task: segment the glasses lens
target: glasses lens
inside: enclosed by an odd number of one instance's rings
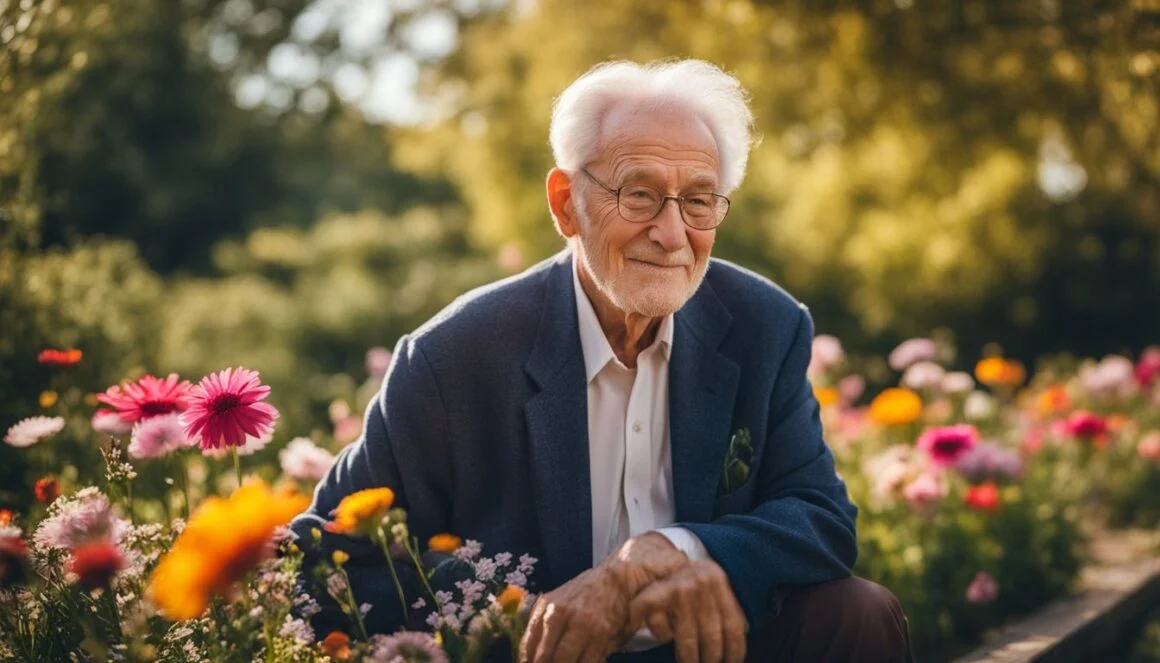
[[[656,214],[663,199],[660,193],[652,188],[640,186],[631,186],[621,189],[619,197],[619,204],[621,213],[626,219],[635,221],[652,219]]]

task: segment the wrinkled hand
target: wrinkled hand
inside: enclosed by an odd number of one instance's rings
[[[668,538],[658,532],[648,532],[628,540],[613,554],[602,565],[610,568],[630,599],[654,582],[667,577],[686,567],[691,562],[686,554],[674,546]]]
[[[521,644],[520,660],[525,663],[593,663],[604,661],[614,650],[623,637],[622,632],[628,621],[628,598],[610,568],[602,566],[587,571],[553,591],[540,597],[533,608],[529,623]]]
[[[712,561],[695,561],[668,577],[653,583],[634,597],[629,606],[629,624],[633,631],[646,625],[659,643],[674,641],[678,661],[682,663],[741,663],[746,653],[746,623],[744,614],[721,567]]]

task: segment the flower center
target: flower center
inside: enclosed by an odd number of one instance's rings
[[[175,410],[173,403],[166,401],[146,401],[140,405],[140,410],[149,417],[160,415],[167,414]]]
[[[217,396],[211,401],[210,408],[217,414],[222,414],[240,405],[241,401],[239,395],[231,393],[224,393]]]

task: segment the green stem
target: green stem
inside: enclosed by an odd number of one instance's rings
[[[131,525],[136,525],[133,501],[132,484],[132,480],[127,478],[126,480],[127,508],[130,518]]]
[[[347,598],[353,613],[354,620],[361,639],[365,642],[369,641],[369,636],[367,632],[360,607],[355,598],[350,583],[349,576],[343,568],[339,565],[338,570],[342,575],[346,589]]]
[[[185,511],[185,518],[188,522],[192,508],[189,489],[188,470],[186,462],[183,458],[179,460],[180,471],[179,473],[183,491]]]
[[[434,591],[431,587],[428,580],[427,575],[417,554],[417,545],[413,546],[409,540],[404,546],[409,554],[414,563],[418,575],[425,589],[436,607],[440,607]]]
[[[237,478],[237,486],[240,488],[243,482],[243,478],[240,461],[240,457],[237,450],[237,446],[232,448],[233,462]]]
[[[402,587],[394,565],[387,540],[380,526],[376,531],[374,537],[378,542],[384,553],[392,579],[398,595],[402,609],[402,614],[404,618],[404,624],[409,623],[409,616],[405,593]]]

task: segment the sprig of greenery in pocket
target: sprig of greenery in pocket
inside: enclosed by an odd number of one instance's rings
[[[721,496],[731,493],[744,483],[749,476],[753,450],[750,433],[747,428],[741,428],[733,434],[728,445],[723,466],[721,480],[719,484],[717,494]]]

